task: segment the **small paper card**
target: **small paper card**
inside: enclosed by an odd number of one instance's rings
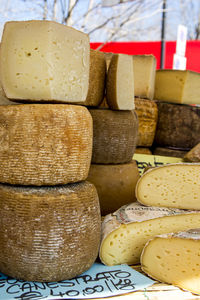
[[[126,265],[106,266],[100,263],[94,263],[92,267],[88,271],[73,279],[56,282],[45,283],[35,282],[26,282],[22,280],[19,280],[8,277],[0,273],[0,299],[7,300],[15,300],[13,299],[21,300],[60,299],[82,299],[107,297],[117,295],[133,292],[137,290],[142,290],[156,282],[134,270],[130,267]]]

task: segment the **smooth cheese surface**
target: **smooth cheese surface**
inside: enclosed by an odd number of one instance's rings
[[[41,101],[76,102],[82,102],[86,100],[88,90],[89,76],[89,57],[90,53],[89,38],[87,35],[72,28],[52,21],[46,21],[34,20],[32,21],[17,21],[7,22],[4,28],[1,45],[0,62],[0,74],[2,85],[7,97],[13,99],[22,99],[34,101]]]
[[[184,70],[156,70],[155,93],[155,100],[161,100],[175,103],[196,104],[200,104],[200,73],[194,72],[188,70],[182,71]]]
[[[14,105],[2,106],[0,109],[0,139],[1,143],[0,152],[0,182],[5,183],[25,185],[54,185],[80,181],[86,179],[88,175],[91,160],[92,150],[92,119],[90,114],[86,108],[78,105],[50,104],[23,104],[21,105]]]
[[[0,271],[9,276],[27,281],[58,281],[72,278],[79,275],[91,267],[97,257],[100,240],[101,224],[101,220],[98,196],[95,187],[91,183],[85,182],[71,184],[63,186],[51,187],[29,187],[11,186],[0,184]]]
[[[155,80],[156,68],[156,58],[152,55],[134,55],[132,56],[133,60],[134,80],[135,96],[141,98],[153,99],[154,97]]]
[[[0,84],[0,105],[10,105],[19,104],[19,103],[11,101],[7,98]]]
[[[200,164],[193,164],[182,163],[178,164],[170,164],[154,168],[144,173],[138,182],[136,188],[136,197],[139,202],[145,205],[152,206],[171,207],[185,209],[191,209],[200,210]]]

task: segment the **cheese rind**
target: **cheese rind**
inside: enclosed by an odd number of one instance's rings
[[[140,179],[137,183],[136,190],[136,197],[139,202],[145,205],[152,206],[170,207],[174,208],[187,209],[191,209],[200,210],[200,164],[182,163],[176,164],[170,164],[157,167],[147,171],[142,175]]]
[[[165,147],[155,147],[153,151],[153,155],[165,156],[170,157],[176,157],[183,158],[187,152],[187,151],[177,149],[173,148],[173,149]]]
[[[20,105],[14,105],[2,106],[0,112],[0,139],[1,143],[0,152],[0,182],[5,183],[25,185],[50,185],[65,184],[85,180],[88,175],[91,160],[92,150],[92,119],[90,114],[85,107],[76,105],[52,104],[22,104]]]
[[[29,281],[40,281],[44,282],[65,280],[76,276],[89,269],[97,257],[100,240],[101,226],[101,218],[97,191],[92,183],[84,182],[79,183],[56,187],[29,187],[11,186],[0,184],[0,269],[3,273],[12,277]]]
[[[85,101],[87,96],[89,79],[89,56],[90,50],[89,41],[89,37],[85,34],[70,27],[51,21],[32,20],[34,21],[14,21],[6,23],[4,28],[1,45],[0,62],[0,75],[3,88],[8,98],[17,100],[24,99],[27,101],[52,101],[72,103],[81,102]]]

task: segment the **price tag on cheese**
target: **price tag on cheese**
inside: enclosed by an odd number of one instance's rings
[[[92,267],[88,271],[73,279],[56,282],[45,283],[33,282],[26,282],[22,280],[13,279],[0,273],[0,291],[1,299],[8,300],[21,299],[19,300],[58,299],[84,299],[106,297],[124,294],[144,289],[156,282],[134,270],[130,267],[126,265],[106,266],[100,263],[94,263]]]

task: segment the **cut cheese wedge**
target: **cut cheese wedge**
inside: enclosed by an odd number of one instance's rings
[[[152,240],[148,241],[143,250],[141,257],[141,262],[142,270],[150,276],[155,279],[165,283],[172,284],[193,293],[200,294],[200,230],[198,229],[196,230],[191,230],[187,232],[183,232],[176,234],[171,234],[164,236],[156,237]]]
[[[132,56],[123,54],[113,54],[110,62],[107,76],[106,89],[106,99],[109,107],[114,110],[132,110],[135,108],[134,101],[134,77],[132,60]]]
[[[200,212],[196,211],[189,211],[174,209],[151,207],[145,207],[136,202],[122,207],[114,213],[106,216],[103,221],[102,228],[102,238],[99,255],[102,262],[107,265],[129,264],[130,265],[139,263],[142,250],[148,240],[160,234],[183,231],[200,227]]]
[[[33,20],[31,21],[17,21],[7,22],[4,28],[1,45],[0,62],[0,73],[2,86],[8,98],[17,100],[36,101],[52,101],[72,103],[81,102],[85,102],[88,93],[89,75],[90,48],[88,35],[74,29],[65,25],[50,21]]]
[[[164,165],[159,167],[153,168],[144,173],[138,182],[136,188],[136,197],[139,202],[145,205],[152,206],[160,206],[184,209],[191,209],[200,210],[200,164],[180,163],[178,164],[172,164]]]

